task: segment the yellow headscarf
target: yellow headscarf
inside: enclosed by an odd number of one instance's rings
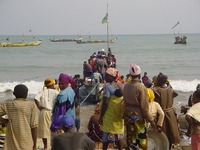
[[[49,78],[45,80],[44,83],[45,87],[47,87],[54,84],[54,80]],[[46,82],[47,82],[47,83],[46,84]]]
[[[154,102],[155,96],[153,90],[149,88],[147,88],[148,96],[149,101],[152,103]]]

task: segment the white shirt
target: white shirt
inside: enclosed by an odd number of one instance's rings
[[[39,93],[35,98],[36,100],[40,102],[41,107],[44,107],[50,110],[52,110],[54,104],[56,100],[56,98],[59,92],[57,90],[51,89],[45,89],[45,90]]]

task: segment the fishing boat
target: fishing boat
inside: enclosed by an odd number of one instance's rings
[[[108,41],[106,40],[90,40],[86,41],[80,40],[75,41],[79,44],[92,43],[105,43]],[[109,40],[109,43],[115,43],[113,42],[117,39],[113,39]]]
[[[38,40],[38,41],[29,42],[25,42],[25,46],[36,46],[40,45],[43,41],[42,40]]]
[[[70,42],[82,40],[82,38],[79,38],[75,39],[48,39],[52,42]]]
[[[37,46],[41,44],[42,42],[42,40],[37,40],[39,41],[27,42],[18,42],[14,43],[16,42],[1,43],[0,42],[0,47],[16,47],[31,46]]]
[[[181,28],[179,20],[172,28],[174,33],[175,40],[174,44],[187,44],[187,37],[186,36],[182,36]],[[179,25],[179,29],[177,35],[174,30],[178,28]],[[180,29],[180,33],[179,31]]]

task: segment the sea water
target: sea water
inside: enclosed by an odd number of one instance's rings
[[[188,44],[174,44],[174,36],[169,34],[163,34],[159,35],[117,35],[109,37],[118,39],[113,43],[109,43],[112,52],[115,56],[117,60],[117,68],[123,76],[127,76],[129,68],[129,63],[133,63],[138,65],[141,67],[142,73],[147,72],[147,76],[151,79],[160,72],[168,76],[173,89],[180,95],[174,99],[174,105],[178,107],[182,104],[186,104],[189,96],[195,90],[197,85],[200,81],[199,75],[200,73],[200,58],[199,60],[200,52],[200,34],[187,34],[188,40]],[[88,60],[90,55],[103,49],[107,50],[107,43],[83,44],[78,44],[75,42],[52,42],[48,39],[55,38],[64,39],[77,38],[77,36],[42,36],[35,36],[35,40],[43,40],[42,44],[38,46],[18,47],[0,47],[0,101],[2,101],[13,97],[12,93],[15,86],[20,83],[25,84],[29,89],[28,99],[33,99],[36,94],[43,88],[43,81],[47,78],[51,78],[55,79],[58,78],[60,73],[66,73],[72,76],[79,73],[83,78],[83,62]],[[90,38],[96,40],[106,40],[106,35],[95,35]],[[21,36],[10,36],[10,42],[21,42]],[[7,36],[0,36],[0,42],[7,42],[6,40]],[[33,36],[25,36],[25,41],[32,41]],[[85,36],[81,36],[85,39],[89,39]]]

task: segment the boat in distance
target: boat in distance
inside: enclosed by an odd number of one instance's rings
[[[187,44],[188,40],[187,42],[187,37],[186,36],[182,36],[181,25],[180,27],[180,22],[179,21],[172,27],[174,34],[175,40],[174,44]],[[177,28],[179,27],[178,33],[175,33],[174,29]]]
[[[40,45],[43,41],[41,40],[37,40],[39,41],[27,42],[17,42],[19,43],[12,42],[4,43],[0,43],[0,47],[16,47],[31,46],[36,46]]]
[[[70,42],[80,40],[82,40],[82,38],[78,38],[76,39],[48,39],[52,42]]]
[[[80,40],[75,41],[79,44],[92,43],[106,43],[108,41],[106,40],[90,40],[86,41]],[[109,39],[109,43],[114,43],[115,39],[111,39],[110,41]]]

